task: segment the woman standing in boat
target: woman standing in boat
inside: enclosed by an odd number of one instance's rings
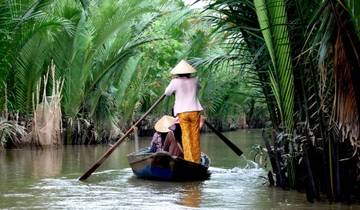
[[[197,71],[189,64],[186,61],[182,60],[171,70],[171,74],[175,76],[171,81],[165,91],[165,95],[169,96],[175,92],[174,116],[178,116],[182,133],[182,142],[184,155],[184,159],[190,161],[197,163],[200,163],[200,113],[203,109],[197,97],[200,86],[197,77],[191,77],[191,74]]]

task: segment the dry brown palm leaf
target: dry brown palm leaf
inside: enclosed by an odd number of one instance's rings
[[[61,121],[61,108],[60,104],[61,98],[61,90],[63,85],[63,81],[55,79],[55,66],[52,62],[47,74],[43,77],[43,89],[42,94],[40,89],[42,80],[37,84],[37,91],[35,99],[35,105],[34,116],[32,128],[32,137],[31,144],[41,146],[46,145],[61,145],[61,132],[62,128]],[[52,92],[51,96],[47,96],[46,93],[49,71],[51,74],[53,83]],[[43,96],[40,103],[40,98],[41,94]]]
[[[356,78],[359,74],[360,65],[359,64],[359,49],[353,44],[358,42],[356,34],[352,32],[353,28],[350,24],[346,24],[346,14],[341,13],[338,7],[335,13],[338,27],[335,45],[334,48],[334,68],[335,90],[334,104],[335,108],[335,119],[338,124],[340,130],[341,130],[343,139],[350,140],[354,146],[360,147],[360,134],[359,111],[359,92],[360,86],[359,82],[355,82],[360,78]]]

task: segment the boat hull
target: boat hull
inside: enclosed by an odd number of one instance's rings
[[[128,155],[128,160],[131,167],[135,175],[140,178],[147,179],[159,180],[170,181],[188,181],[205,180],[210,177],[210,173],[208,170],[208,166],[209,160],[207,156],[204,158],[207,158],[207,164],[203,165],[187,161],[181,158],[173,156],[165,152],[151,153],[145,153],[133,153]]]

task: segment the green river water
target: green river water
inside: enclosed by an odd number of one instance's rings
[[[309,209],[360,209],[360,205],[331,204],[325,201],[312,204],[307,202],[305,194],[294,191],[286,191],[276,188],[268,187],[266,171],[253,162],[236,156],[226,145],[213,134],[203,134],[201,138],[202,151],[208,154],[212,161],[210,169],[212,174],[210,179],[202,182],[167,182],[142,180],[135,177],[128,165],[126,155],[134,150],[134,141],[127,141],[120,145],[115,151],[86,182],[81,182],[76,179],[95,161],[103,154],[108,146],[64,146],[56,148],[38,150],[24,149],[0,151],[0,209],[172,209]],[[262,144],[260,130],[243,130],[224,134],[244,151],[245,157],[250,158],[250,147],[254,144]],[[151,138],[140,138],[140,146],[144,147],[149,145]]]

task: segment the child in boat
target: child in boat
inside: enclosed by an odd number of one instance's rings
[[[177,119],[173,117],[165,115],[161,119],[156,122],[155,127],[154,127],[156,132],[154,134],[151,143],[150,152],[155,152],[164,151],[168,152],[172,155],[176,156],[183,157],[183,154],[181,146],[176,139],[174,132],[176,128],[176,125]]]

